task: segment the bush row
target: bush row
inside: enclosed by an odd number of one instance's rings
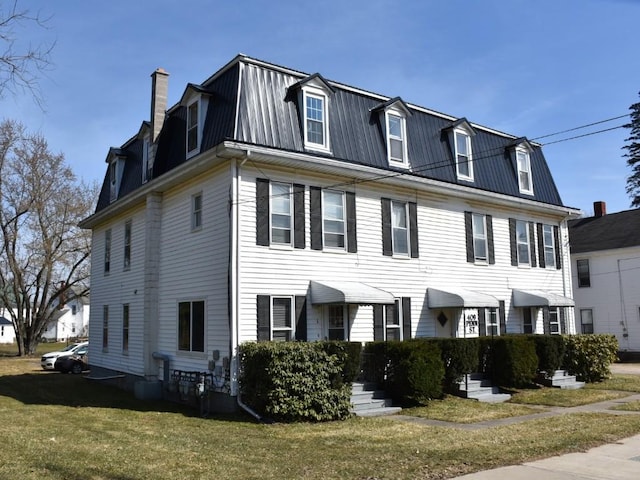
[[[341,419],[349,416],[351,383],[359,376],[380,386],[399,404],[407,406],[421,404],[430,399],[440,398],[444,391],[454,391],[466,373],[481,372],[492,378],[495,385],[506,387],[519,387],[531,384],[539,373],[551,376],[555,370],[563,368],[583,381],[594,382],[608,378],[610,364],[615,360],[618,346],[614,335],[584,335],[562,336],[532,335],[510,335],[505,336],[462,339],[458,338],[425,338],[408,340],[403,342],[369,342],[363,348],[358,342],[332,342],[249,343],[241,345],[240,356],[241,366],[240,389],[244,402],[261,414],[280,421],[319,421]]]

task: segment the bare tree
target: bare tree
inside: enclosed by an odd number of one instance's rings
[[[96,194],[96,186],[89,187],[78,181],[69,167],[65,164],[63,155],[50,153],[46,140],[40,135],[27,133],[23,125],[13,121],[2,121],[0,125],[0,302],[11,317],[16,333],[19,355],[33,354],[44,331],[64,301],[74,295],[80,296],[88,292],[90,243],[90,233],[78,227],[78,222],[90,214]]]
[[[39,13],[34,15],[28,10],[20,9],[18,5],[18,0],[8,1],[0,0],[0,99],[7,93],[14,95],[20,92],[29,91],[37,103],[41,105],[43,100],[39,88],[39,82],[41,75],[51,67],[51,53],[55,43],[35,45],[24,41],[18,42],[18,28],[30,23],[46,29],[47,18],[43,18]]]

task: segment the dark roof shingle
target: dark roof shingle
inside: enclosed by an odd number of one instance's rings
[[[580,253],[638,246],[640,245],[640,208],[611,214],[607,214],[600,217],[590,217],[568,221],[571,253]]]

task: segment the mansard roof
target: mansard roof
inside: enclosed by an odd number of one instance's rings
[[[188,84],[184,92],[193,90],[210,96],[202,133],[200,156],[225,141],[289,152],[296,152],[343,161],[346,166],[363,165],[396,172],[398,167],[389,166],[384,129],[372,116],[372,111],[398,101],[410,113],[405,120],[410,168],[402,170],[403,175],[423,177],[453,184],[461,184],[483,190],[562,207],[562,202],[540,146],[529,141],[534,196],[520,193],[517,176],[511,154],[517,137],[402,101],[399,97],[388,97],[325,79],[319,74],[311,75],[244,56],[240,54],[202,84]],[[290,95],[291,88],[309,82],[321,82],[334,92],[327,99],[331,152],[313,152],[305,150],[302,113],[296,95]],[[171,170],[199,156],[187,158],[185,149],[186,133],[186,106],[180,102],[168,109],[158,140],[152,178],[168,174]],[[457,179],[454,152],[445,132],[459,121],[471,127],[475,133],[473,139],[474,183]],[[121,198],[142,185],[142,140],[134,136],[119,149],[126,153],[125,177],[135,171],[134,177],[123,181],[117,198]],[[107,172],[96,211],[102,210],[109,205],[109,185]]]

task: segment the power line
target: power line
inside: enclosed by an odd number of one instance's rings
[[[622,115],[603,120],[598,121],[565,130],[557,132],[536,137],[531,139],[533,141],[557,135],[574,131],[604,123],[610,122],[611,121],[620,119],[628,116],[631,114],[626,114]]]
[[[543,144],[543,146],[551,145],[554,144],[568,141],[593,135],[610,131],[625,127],[625,125],[618,125],[620,126],[613,127],[592,132],[584,134],[566,138]]]

